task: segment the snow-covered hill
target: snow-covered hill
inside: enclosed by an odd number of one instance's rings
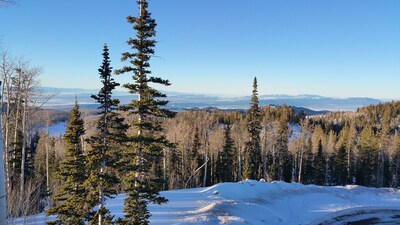
[[[268,183],[249,180],[236,183],[224,183],[205,188],[187,189],[161,192],[163,196],[168,197],[169,203],[162,205],[153,205],[149,207],[152,214],[150,220],[152,225],[185,224],[211,225],[218,224],[266,224],[273,225],[277,224],[286,225],[309,224],[345,224],[340,221],[376,221],[381,217],[390,222],[384,224],[399,224],[400,206],[400,191],[396,189],[379,188],[369,188],[358,186],[334,187],[323,187],[312,185],[305,185],[293,183],[277,182]],[[124,195],[118,195],[115,199],[109,200],[107,206],[115,216],[123,216],[122,212]],[[27,219],[28,224],[44,224],[47,219],[42,213]],[[23,224],[22,218],[14,220],[9,220],[10,224]]]

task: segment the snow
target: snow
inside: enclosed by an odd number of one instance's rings
[[[55,137],[61,136],[65,133],[66,125],[67,122],[66,121],[63,121],[56,123],[50,126],[49,125],[48,131],[50,136]],[[46,129],[48,128],[43,128],[44,131],[48,130]]]
[[[196,224],[203,225],[226,224],[268,224],[273,225],[277,224],[284,225],[309,224],[344,224],[339,222],[338,218],[344,221],[351,221],[368,219],[374,217],[390,218],[399,224],[400,204],[400,190],[388,188],[370,188],[352,185],[348,186],[324,187],[312,185],[304,185],[295,183],[275,182],[270,183],[247,180],[236,183],[223,183],[204,188],[185,189],[161,192],[161,195],[169,199],[168,204],[158,205],[150,205],[149,209],[152,214],[150,219],[151,225],[171,224]],[[123,216],[123,200],[126,196],[122,194],[107,202],[107,206],[116,217]],[[27,224],[42,224],[50,218],[45,218],[43,213],[27,219]],[[9,220],[10,224],[23,224],[22,218],[14,220]]]
[[[301,130],[301,126],[297,124],[289,124],[290,131],[289,142],[293,142],[296,139],[300,137],[302,132]]]

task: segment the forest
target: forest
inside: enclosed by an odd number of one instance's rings
[[[258,81],[256,77],[252,80],[253,88],[248,111],[236,111],[197,109],[175,112],[168,110],[166,96],[153,85],[171,85],[168,80],[151,76],[150,59],[154,55],[156,23],[147,10],[148,1],[138,0],[139,15],[135,17],[127,16],[135,31],[135,38],[130,38],[126,43],[135,51],[122,53],[122,60],[127,65],[114,71],[106,43],[99,58],[102,62],[98,70],[101,85],[98,94],[91,97],[100,106],[96,112],[81,111],[78,97],[70,112],[47,109],[43,107],[52,96],[41,92],[39,78],[41,69],[30,65],[27,59],[14,57],[7,50],[0,54],[0,71],[2,82],[2,132],[8,218],[22,217],[42,212],[58,217],[50,224],[147,224],[150,216],[147,206],[150,202],[160,204],[169,201],[159,195],[159,191],[210,186],[222,182],[238,182],[246,179],[293,182],[328,186],[353,184],[371,187],[400,187],[400,101],[395,101],[362,107],[353,112],[332,112],[322,115],[307,116],[304,112],[296,113],[291,106],[259,105],[258,96],[258,82],[269,82],[265,80]],[[128,74],[133,75],[132,83],[121,85],[132,94],[132,103],[123,106],[112,95],[113,90],[120,85],[114,80],[114,76],[124,76]],[[120,193],[126,193],[123,218],[115,218],[107,209],[105,202]],[[65,134],[61,136],[49,136],[48,128],[60,121],[67,121]]]

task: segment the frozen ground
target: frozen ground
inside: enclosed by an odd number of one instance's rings
[[[389,222],[387,224],[400,224],[400,191],[396,189],[372,188],[357,186],[335,187],[319,187],[319,186],[280,182],[267,183],[249,180],[237,183],[224,183],[205,188],[187,189],[161,192],[163,196],[168,197],[169,203],[162,205],[150,205],[151,219],[151,225],[194,224],[203,225],[226,224],[250,224],[289,225],[308,224],[312,225],[323,224],[329,225],[350,224],[381,224],[378,222]],[[124,195],[118,195],[115,199],[109,200],[107,206],[115,216],[123,216],[122,210]],[[28,224],[44,224],[44,220],[50,220],[42,214],[27,219]],[[22,219],[9,220],[9,224],[23,224]]]

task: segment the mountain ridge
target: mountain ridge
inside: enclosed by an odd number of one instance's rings
[[[360,107],[384,102],[384,100],[366,97],[359,97],[339,98],[329,97],[311,94],[292,95],[280,94],[265,94],[259,96],[259,102],[261,106],[266,105],[281,105],[285,104],[290,106],[301,107],[313,110],[321,111],[325,110],[334,111],[353,111]],[[162,91],[168,95],[169,104],[168,108],[181,110],[189,108],[201,108],[214,107],[222,109],[249,109],[251,96],[225,97],[210,94],[192,93],[185,93],[169,91]],[[72,105],[75,100],[75,94],[78,98],[80,105],[96,105],[93,99],[89,98],[93,94],[95,94],[99,91],[95,89],[73,88],[41,87],[41,90],[48,93],[58,93],[47,103],[47,108],[58,108]],[[114,97],[119,98],[122,104],[126,104],[132,99],[132,95],[124,90],[119,89],[114,91]]]

